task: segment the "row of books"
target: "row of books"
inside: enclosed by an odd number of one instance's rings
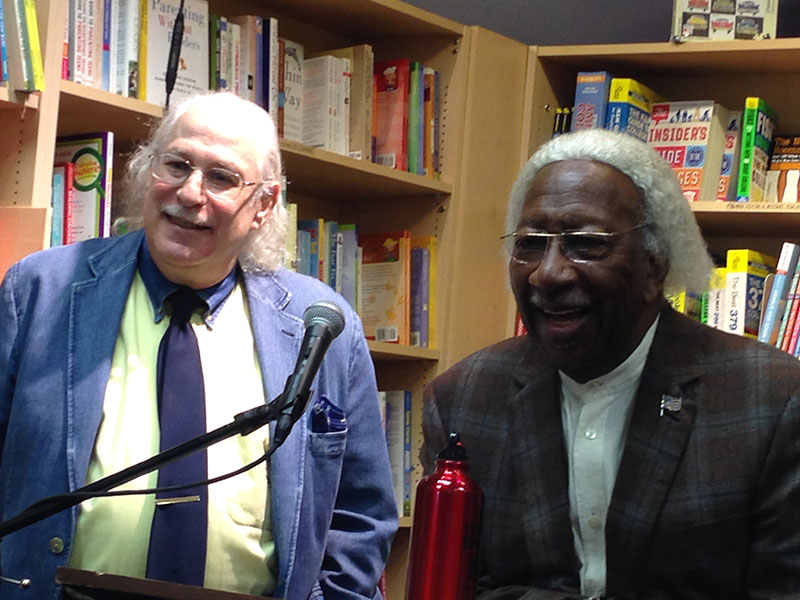
[[[436,238],[432,236],[412,237],[409,231],[370,233],[360,232],[355,224],[343,224],[320,218],[298,220],[290,239],[290,265],[298,272],[318,278],[342,294],[361,316],[366,338],[371,340],[423,347],[435,347],[435,316]],[[295,206],[290,204],[290,213],[296,214]]]
[[[800,137],[776,135],[778,116],[764,98],[747,97],[741,110],[732,111],[712,100],[670,102],[639,81],[629,78],[618,78],[605,71],[578,73],[571,131],[597,127],[626,132],[648,143],[669,162],[676,174],[688,201],[709,200],[762,202],[797,201],[800,172]],[[773,155],[776,146],[783,150]]]
[[[388,391],[379,391],[379,400],[383,424],[387,442],[395,498],[398,509],[398,516],[411,517],[412,477],[413,462],[411,452],[411,429],[412,395],[411,391],[405,390],[390,390]]]
[[[675,309],[713,327],[727,332],[757,339],[762,342],[779,348],[800,358],[800,253],[800,243],[784,242],[778,257],[752,249],[731,249],[726,252],[726,266],[713,269],[708,290],[701,294],[682,292],[667,297]]]
[[[35,0],[0,0],[0,85],[8,85],[9,80],[16,90],[26,92],[44,89],[44,72]]]
[[[114,150],[114,134],[110,130],[91,133],[59,137],[56,141],[51,197],[52,215],[50,246],[56,246],[98,237],[108,237],[111,229],[112,178]]]
[[[436,177],[439,172],[439,72],[416,61],[405,58],[375,63],[373,49],[368,43],[307,54],[302,44],[279,36],[279,19],[254,15],[228,16],[210,13],[207,0],[185,0],[183,37],[179,65],[171,98],[177,99],[208,90],[227,90],[259,104],[274,116],[280,136],[314,147],[416,173]],[[136,0],[69,0],[62,59],[62,78],[161,105],[166,105],[166,74],[171,38],[181,0],[142,3]]]

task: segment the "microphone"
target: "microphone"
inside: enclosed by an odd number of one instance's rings
[[[184,28],[184,0],[180,0],[180,5],[173,27],[168,57],[168,62],[165,75],[166,93],[165,107],[169,107],[169,99],[176,82],[179,65]]]
[[[311,304],[304,312],[303,317],[306,328],[299,355],[293,372],[287,380],[281,399],[281,407],[271,443],[275,448],[284,442],[294,424],[304,412],[311,392],[311,385],[329,345],[344,330],[345,320],[342,308],[331,302],[322,301]]]

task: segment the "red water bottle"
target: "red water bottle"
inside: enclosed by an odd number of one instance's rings
[[[483,492],[477,482],[469,476],[467,455],[458,433],[450,433],[447,447],[437,456],[435,471],[422,479],[417,487],[406,590],[406,600],[473,600],[475,596],[478,552],[483,502]]]

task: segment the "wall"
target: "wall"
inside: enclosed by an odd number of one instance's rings
[[[527,44],[534,45],[619,43],[666,41],[671,32],[672,5],[671,0],[557,0],[407,0],[409,3],[465,24],[482,26]],[[779,0],[778,37],[800,37],[800,3],[796,0]]]

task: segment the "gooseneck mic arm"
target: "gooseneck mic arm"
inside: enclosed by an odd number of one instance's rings
[[[294,372],[289,378],[283,393],[268,404],[258,406],[236,415],[231,423],[191,439],[121,471],[91,483],[72,492],[49,497],[33,504],[14,517],[0,524],[0,540],[5,536],[27,526],[158,469],[162,465],[196,452],[237,434],[247,435],[271,421],[278,420],[267,455],[271,454],[287,437],[293,425],[303,413],[309,397],[311,384],[331,341],[344,329],[344,317],[340,307],[328,302],[318,302],[309,306],[304,313],[306,331]]]

